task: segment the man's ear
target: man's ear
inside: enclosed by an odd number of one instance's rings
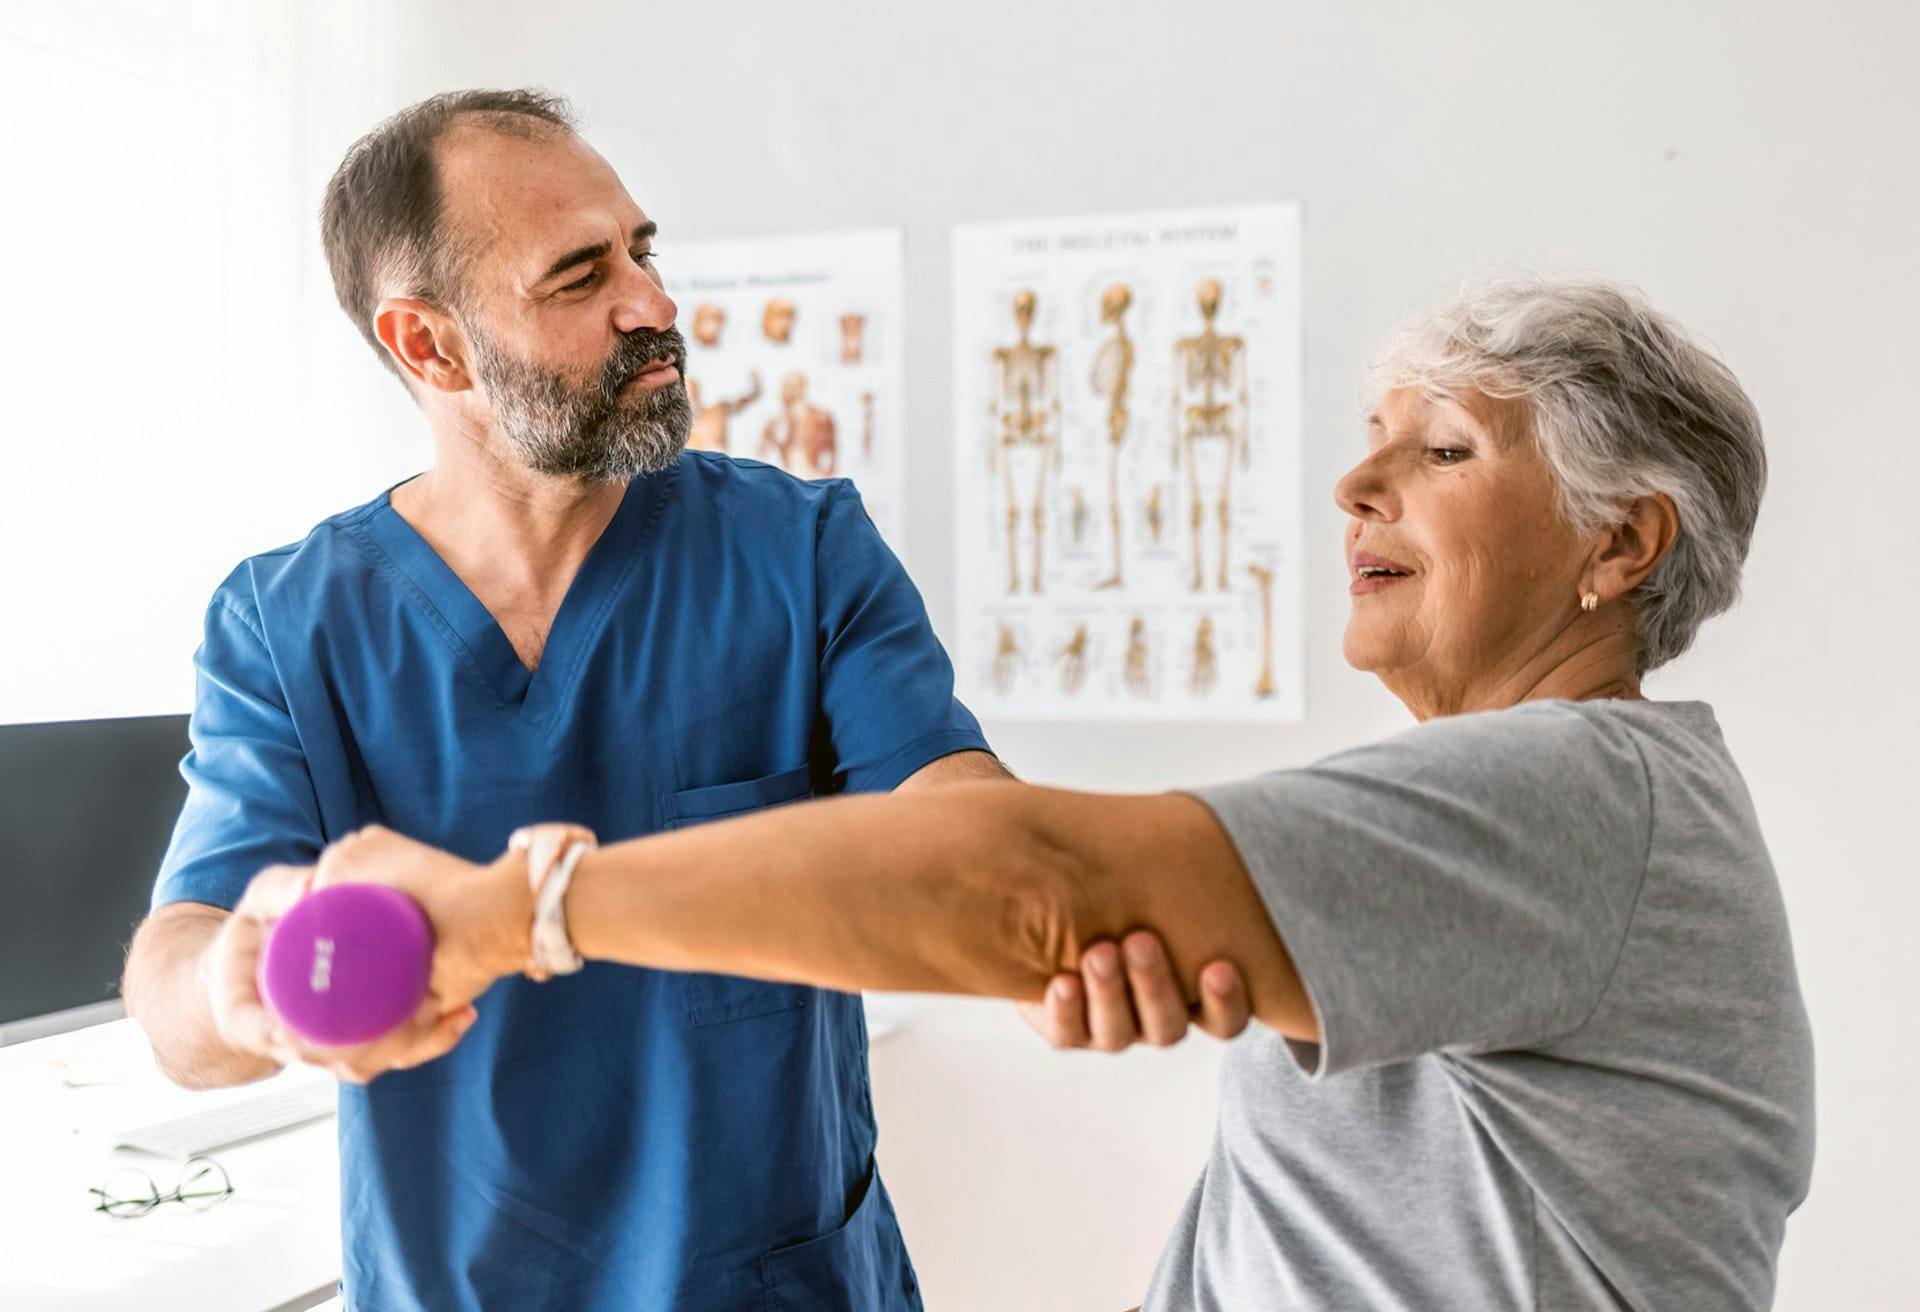
[[[1639,498],[1629,505],[1623,518],[1605,533],[1589,567],[1589,588],[1598,593],[1603,604],[1628,594],[1653,572],[1672,550],[1679,528],[1677,509],[1670,497],[1662,492]]]
[[[456,392],[470,389],[475,384],[466,364],[467,343],[451,317],[428,301],[409,297],[392,297],[382,300],[375,310],[374,325],[376,337],[407,377],[420,387],[441,392]]]

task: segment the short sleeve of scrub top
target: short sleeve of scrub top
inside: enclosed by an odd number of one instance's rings
[[[153,907],[172,901],[193,901],[231,910],[254,875],[271,864],[311,864],[325,845],[318,807],[295,729],[266,642],[225,587],[207,610],[202,645],[195,654],[196,700],[190,723],[190,750],[180,767],[190,789],[154,892]]]
[[[889,791],[928,762],[953,752],[986,749],[976,721],[953,696],[951,665],[933,633],[920,594],[878,532],[852,484],[837,482],[819,520],[816,564],[821,646],[819,700],[823,726],[832,749],[831,791]],[[901,742],[901,726],[920,726],[915,736]]]

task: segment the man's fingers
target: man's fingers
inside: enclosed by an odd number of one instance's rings
[[[218,1032],[230,1047],[260,1055],[270,1055],[277,1038],[277,1026],[258,994],[256,973],[264,931],[260,923],[235,916],[229,918],[207,950],[209,955],[203,959],[209,1004]]]
[[[420,1013],[394,1031],[364,1045],[347,1049],[315,1046],[295,1047],[292,1056],[324,1069],[345,1082],[363,1086],[387,1071],[412,1069],[444,1055],[456,1045],[477,1020],[477,1011],[470,1004],[442,1013],[430,1002],[431,1012],[423,1017]]]
[[[435,1042],[444,1023],[473,1009],[465,1005],[450,1009],[444,1008],[440,1000],[430,994],[407,1020],[387,1033],[353,1050],[348,1058],[357,1068],[372,1074],[388,1069],[401,1068],[418,1063],[417,1054]]]
[[[1175,1044],[1185,1037],[1191,1017],[1183,991],[1174,977],[1159,936],[1148,931],[1137,931],[1124,938],[1122,945],[1129,991],[1142,1036],[1146,1042],[1160,1047]]]
[[[1081,975],[1088,999],[1088,1022],[1093,1046],[1105,1052],[1118,1052],[1131,1045],[1138,1033],[1127,988],[1127,982],[1119,948],[1113,942],[1099,942],[1088,947],[1081,957]]]
[[[458,1044],[477,1018],[477,1012],[470,1006],[445,1015],[424,1038],[415,1044],[399,1059],[394,1062],[391,1069],[411,1069],[443,1056]]]
[[[1231,1039],[1238,1036],[1246,1027],[1251,1017],[1247,991],[1237,969],[1231,962],[1214,961],[1202,969],[1199,980],[1201,998],[1196,1022],[1202,1030],[1220,1039]]]
[[[323,1067],[339,1081],[363,1086],[371,1082],[380,1072],[376,1070],[367,1070],[354,1063],[342,1060],[335,1060],[322,1063]]]
[[[1091,1041],[1084,991],[1079,976],[1063,972],[1050,981],[1042,1006],[1046,1024],[1045,1033],[1058,1049],[1075,1049],[1087,1047]]]

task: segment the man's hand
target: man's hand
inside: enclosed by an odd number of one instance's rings
[[[1190,1007],[1171,969],[1159,936],[1143,929],[1127,935],[1119,946],[1107,940],[1090,945],[1081,957],[1079,973],[1061,973],[1051,981],[1043,1003],[1019,1005],[1028,1023],[1058,1049],[1091,1048],[1116,1053],[1138,1042],[1164,1047],[1180,1042],[1193,1025],[1221,1040],[1234,1038],[1246,1028],[1250,1014],[1246,991],[1237,969],[1231,962],[1215,961],[1203,968],[1199,978],[1201,997],[1198,1007]]]
[[[259,957],[272,928],[312,886],[314,871],[305,868],[273,867],[258,874],[201,957],[199,969],[217,1031],[228,1047],[282,1064],[298,1061],[324,1068],[343,1081],[363,1085],[387,1070],[409,1068],[441,1056],[455,1045],[474,1021],[475,1012],[465,1001],[449,1006],[432,993],[404,1025],[371,1043],[347,1049],[304,1044],[290,1034],[260,998],[256,982]]]

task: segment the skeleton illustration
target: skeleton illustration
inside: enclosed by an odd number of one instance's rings
[[[691,329],[694,340],[703,347],[712,348],[718,347],[727,319],[726,310],[718,304],[704,301],[696,307],[692,316]]]
[[[760,458],[766,459],[770,452],[777,455],[777,463],[789,472],[806,477],[830,477],[837,467],[836,428],[830,413],[809,403],[807,396],[807,379],[804,373],[796,372],[786,375],[781,388],[781,412],[765,425],[759,450]]]
[[[1190,687],[1195,696],[1206,696],[1214,686],[1217,664],[1212,617],[1202,617],[1199,622],[1195,637]]]
[[[1069,696],[1075,695],[1083,684],[1086,671],[1089,636],[1088,626],[1083,623],[1076,627],[1072,637],[1056,656],[1056,661],[1062,668],[1061,682],[1062,690]]]
[[[841,337],[840,364],[855,365],[862,363],[864,355],[864,331],[866,320],[864,315],[855,312],[841,315],[839,322]]]
[[[1073,542],[1078,547],[1084,540],[1090,512],[1082,489],[1077,486],[1072,491],[1071,529]]]
[[[761,394],[761,378],[756,370],[750,374],[750,390],[737,398],[717,400],[710,406],[704,404],[701,383],[691,375],[685,380],[694,417],[688,444],[692,449],[713,451],[725,454],[728,450],[728,425],[731,417],[759,398]]]
[[[1135,349],[1126,331],[1124,316],[1132,301],[1129,287],[1116,283],[1106,288],[1101,301],[1101,321],[1112,326],[1114,333],[1101,347],[1094,360],[1092,379],[1093,391],[1108,400],[1109,478],[1108,482],[1112,564],[1110,575],[1096,586],[1099,590],[1124,587],[1123,568],[1122,519],[1119,503],[1118,468],[1129,422],[1127,400]]]
[[[1031,290],[1021,289],[1012,298],[1012,311],[1019,337],[1013,345],[996,347],[991,354],[989,469],[1000,466],[1003,474],[1009,594],[1020,592],[1019,541],[1021,510],[1015,479],[1015,452],[1032,451],[1035,476],[1027,511],[1032,533],[1031,591],[1037,595],[1044,591],[1043,573],[1046,488],[1049,472],[1058,468],[1061,457],[1061,403],[1058,352],[1053,345],[1036,345],[1029,340],[1037,301]]]
[[[763,310],[762,325],[763,334],[768,341],[780,345],[786,345],[790,340],[797,307],[792,301],[780,297],[768,300]]]
[[[1130,623],[1128,642],[1124,660],[1124,682],[1129,691],[1137,695],[1146,695],[1150,687],[1147,638],[1144,619],[1136,615]]]
[[[992,667],[992,678],[995,689],[1003,695],[1010,691],[1023,657],[1016,635],[1010,626],[1001,621],[998,625],[998,639]]]
[[[1258,698],[1271,698],[1276,691],[1273,673],[1273,653],[1272,568],[1252,563],[1247,568],[1256,580],[1261,593],[1262,609],[1262,667],[1253,694]]]
[[[863,459],[870,461],[873,455],[874,435],[874,392],[865,390],[860,396],[862,411],[862,432],[861,447]]]
[[[1164,524],[1163,487],[1159,484],[1154,484],[1145,509],[1146,518],[1153,542],[1156,546],[1161,542]]]
[[[1201,333],[1175,343],[1173,463],[1177,470],[1184,454],[1187,463],[1192,537],[1191,591],[1200,591],[1204,588],[1202,563],[1205,520],[1196,447],[1201,441],[1220,440],[1226,446],[1215,509],[1219,536],[1218,588],[1227,590],[1231,535],[1230,492],[1235,457],[1245,466],[1251,456],[1248,429],[1248,375],[1244,338],[1219,334],[1214,327],[1222,296],[1221,283],[1209,277],[1198,285],[1196,300],[1204,323]]]

